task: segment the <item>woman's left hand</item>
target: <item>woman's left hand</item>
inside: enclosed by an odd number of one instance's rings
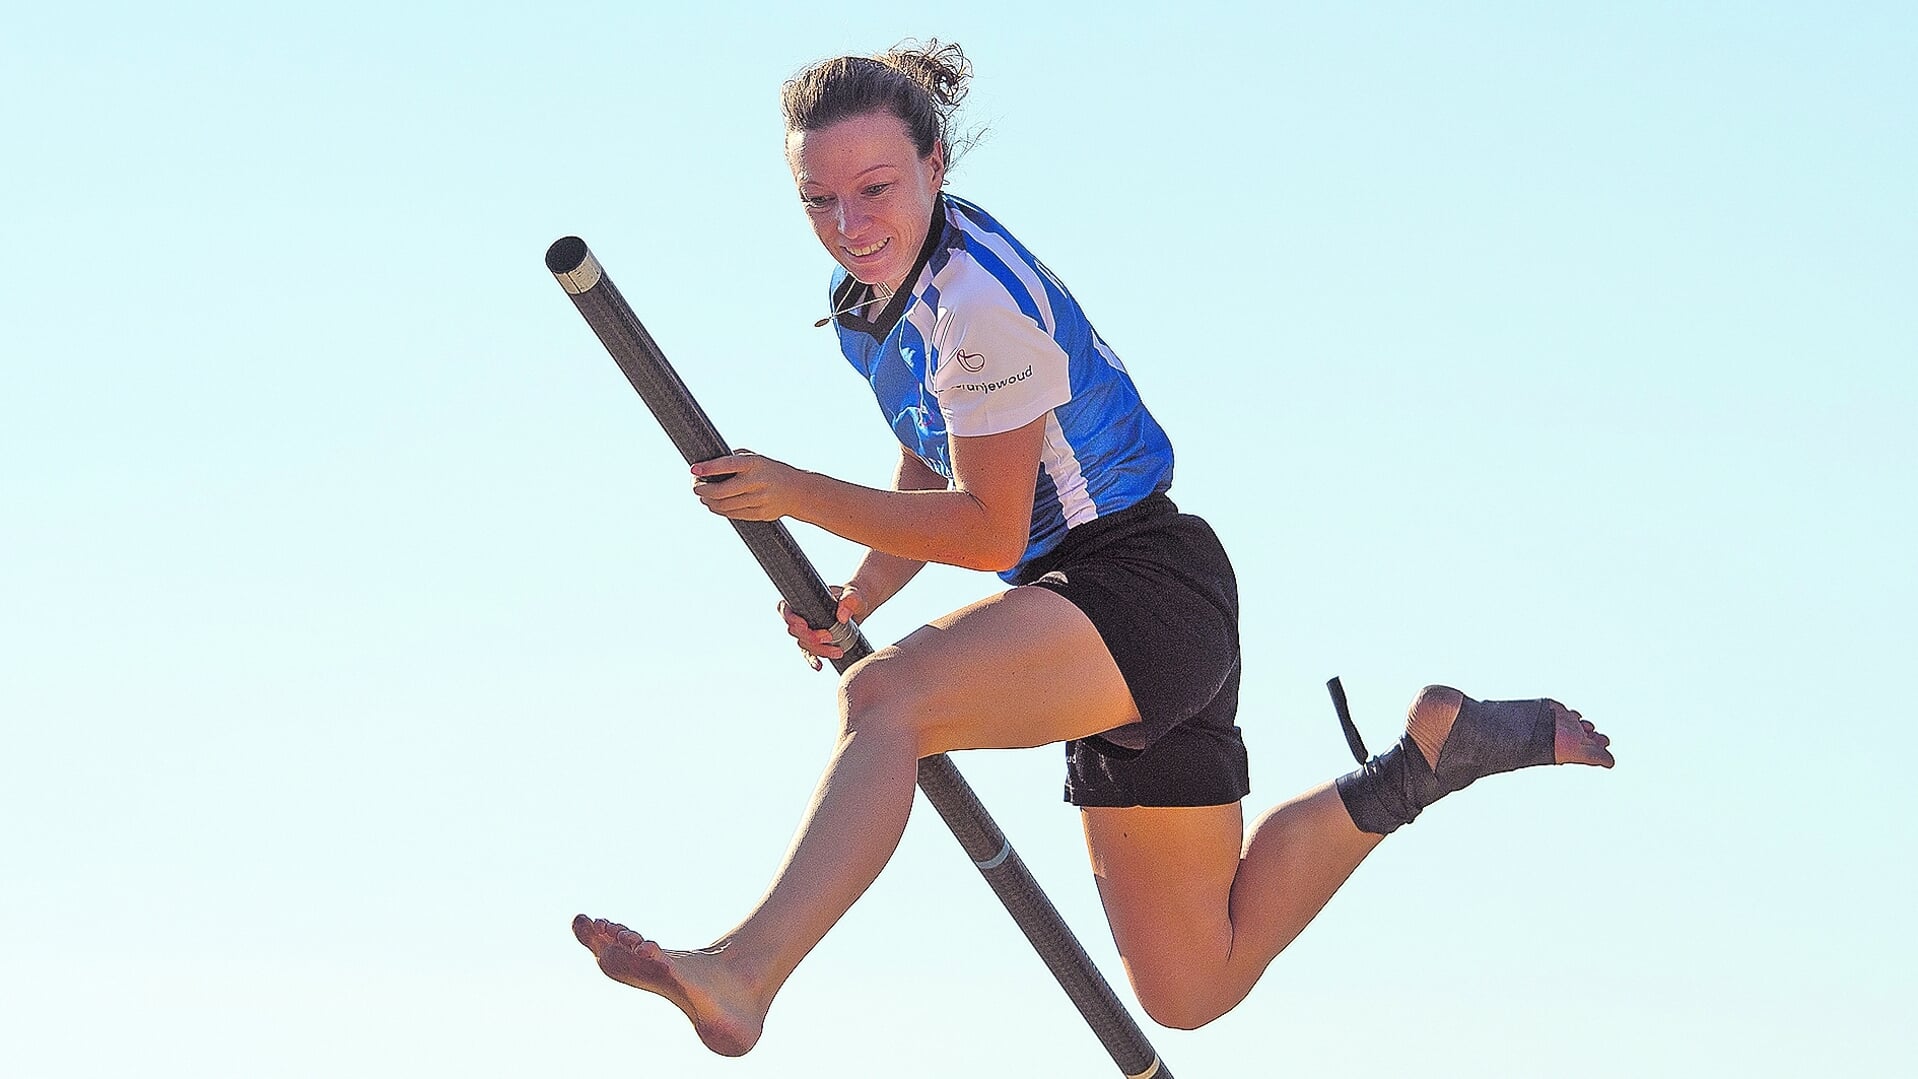
[[[730,455],[691,465],[694,492],[710,511],[733,520],[770,521],[795,514],[804,502],[804,479],[810,474],[774,459],[742,449]]]

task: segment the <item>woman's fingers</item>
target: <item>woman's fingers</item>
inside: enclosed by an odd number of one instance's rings
[[[738,453],[690,465],[694,492],[711,512],[736,520],[771,521],[783,516],[787,513],[776,504],[777,486],[775,481],[788,471],[776,461],[743,450]]]
[[[839,601],[835,609],[835,619],[840,622],[855,622],[864,617],[866,612],[864,597],[854,586],[832,586],[829,590]]]
[[[764,488],[736,477],[717,482],[694,482],[694,492],[711,512],[731,519],[761,521],[777,519],[781,514],[771,507]]]
[[[786,624],[789,634],[800,640],[824,643],[830,640],[831,635],[830,630],[815,630],[782,599],[778,605],[778,610]]]
[[[750,471],[765,459],[746,449],[735,453],[692,464],[689,469],[695,477],[708,480],[718,480]]]
[[[821,670],[823,665],[822,661],[841,659],[845,652],[839,647],[828,645],[812,645],[802,639],[796,642],[811,668],[816,671]]]
[[[832,645],[832,629],[815,629],[801,617],[782,599],[778,603],[776,608],[786,623],[787,631],[795,640],[799,648],[806,653],[815,671],[822,668],[819,659],[836,659],[844,657],[844,648]]]

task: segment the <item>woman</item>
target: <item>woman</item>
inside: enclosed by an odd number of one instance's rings
[[[831,312],[845,356],[866,377],[903,447],[892,490],[868,489],[745,452],[692,466],[696,494],[713,512],[739,520],[803,519],[869,548],[839,596],[842,621],[867,618],[929,561],[998,572],[1012,587],[937,620],[847,670],[839,687],[840,736],[814,800],[770,889],[737,927],[703,950],[669,951],[616,923],[579,916],[574,930],[611,978],[673,1000],[712,1050],[734,1056],[752,1049],[780,985],[886,865],[907,822],[919,758],[955,750],[1067,744],[1067,799],[1080,807],[1093,870],[1125,969],[1146,1013],[1165,1025],[1194,1029],[1231,1010],[1379,841],[1433,800],[1486,774],[1550,762],[1612,766],[1607,737],[1554,701],[1477,702],[1448,687],[1427,687],[1410,706],[1406,737],[1359,770],[1269,810],[1245,833],[1240,800],[1249,789],[1245,750],[1234,722],[1239,675],[1236,583],[1210,527],[1168,501],[1173,452],[1124,370],[1060,282],[986,212],[943,191],[951,144],[947,125],[970,72],[959,48],[934,42],[869,58],[833,58],[804,70],[784,87],[787,155],[805,212],[836,263]],[[842,651],[787,611],[787,627],[815,666]]]

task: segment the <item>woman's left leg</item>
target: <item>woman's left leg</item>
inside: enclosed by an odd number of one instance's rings
[[[756,1042],[772,999],[797,965],[879,874],[898,843],[913,801],[917,760],[956,749],[1033,747],[1086,736],[1134,722],[1138,715],[1123,677],[1091,622],[1071,601],[1043,588],[1014,588],[935,621],[851,668],[840,683],[840,731],[830,762],[791,847],[767,892],[738,925],[705,950],[670,952],[620,925],[579,916],[574,929],[611,978],[668,997],[686,1013],[709,1048],[730,1055],[745,1053]]]
[[[1224,1014],[1245,997],[1273,959],[1305,928],[1385,835],[1360,829],[1335,784],[1328,782],[1264,813],[1241,841],[1242,815],[1239,804],[1195,808],[1085,807],[1083,817],[1095,875],[1121,957],[1143,1007],[1158,1023],[1192,1029]],[[1467,699],[1455,689],[1433,686],[1422,691],[1407,713],[1407,732],[1422,760],[1441,761]],[[1543,701],[1551,751],[1548,763],[1611,767],[1610,740],[1576,712],[1550,700]],[[1509,754],[1488,741],[1499,729],[1474,720],[1465,752],[1467,769]]]
[[[1250,991],[1272,960],[1304,929],[1382,837],[1356,829],[1331,783],[1324,785],[1267,811],[1245,836],[1241,804],[1200,807],[1085,807],[1082,812],[1096,882],[1128,977],[1144,1010],[1159,1024],[1189,1030],[1231,1011]]]

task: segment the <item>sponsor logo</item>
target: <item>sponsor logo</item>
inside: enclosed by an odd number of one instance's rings
[[[986,360],[981,353],[969,353],[959,349],[956,353],[956,358],[963,369],[972,373],[977,373],[984,369]]]
[[[956,384],[953,388],[960,391],[990,393],[1014,383],[1024,381],[1033,375],[1034,367],[1029,365],[1026,369],[1012,376],[990,383],[964,383]]]

